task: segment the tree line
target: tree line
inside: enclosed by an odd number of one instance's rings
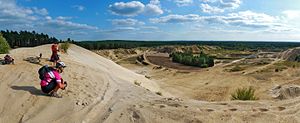
[[[182,64],[186,65],[199,67],[204,68],[210,67],[214,66],[214,58],[211,57],[206,54],[202,53],[198,55],[194,55],[191,53],[173,52],[175,53],[170,54],[170,58],[171,57],[173,62],[181,63]]]
[[[242,51],[247,50],[252,50],[277,51],[281,51],[289,49],[289,48],[298,47],[300,46],[300,42],[260,42],[240,41],[140,41],[120,40],[105,40],[103,41],[86,41],[76,42],[76,44],[90,50],[112,49],[123,48],[127,49],[141,47],[152,47],[168,45],[186,45],[184,46],[193,45],[201,45],[218,46],[224,49],[231,50],[238,50]]]
[[[30,47],[37,46],[45,44],[48,44],[60,41],[57,38],[48,36],[47,34],[41,33],[36,33],[35,31],[29,32],[31,31],[18,31],[20,32],[15,31],[11,31],[7,30],[5,31],[1,30],[1,33],[3,37],[4,37],[11,48],[24,47]]]

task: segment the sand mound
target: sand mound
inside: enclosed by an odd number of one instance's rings
[[[20,48],[11,51],[11,55],[16,59],[15,65],[0,65],[0,123],[92,123],[166,123],[164,122],[180,123],[241,122],[286,122],[300,122],[300,111],[299,98],[277,102],[272,101],[246,102],[237,101],[231,102],[217,102],[213,103],[191,100],[184,100],[176,98],[168,98],[163,96],[168,96],[169,94],[160,89],[155,82],[122,67],[92,52],[72,44],[67,54],[62,54],[61,58],[68,66],[62,76],[69,84],[67,90],[58,92],[62,94],[63,98],[53,98],[43,95],[40,90],[37,71],[41,64],[47,64],[46,58],[42,58],[40,64],[31,63],[22,59],[37,56],[40,52],[45,57],[50,57],[50,44],[32,48]],[[155,92],[161,92],[162,96],[157,95]],[[140,83],[140,86],[134,84],[134,82]]]
[[[296,47],[298,48],[289,49],[279,54],[279,58],[285,60],[291,61],[295,61],[297,56],[300,55],[300,47]]]
[[[102,56],[111,60],[115,61],[129,57],[141,54],[147,49],[139,48],[133,48],[131,49],[111,49],[99,50],[95,50],[94,52]]]
[[[300,96],[300,86],[296,85],[285,85],[283,86],[278,86],[274,87],[271,91],[272,93],[272,97],[276,99],[288,99],[295,98],[299,96]]]

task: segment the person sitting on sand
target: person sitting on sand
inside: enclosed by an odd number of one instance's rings
[[[4,57],[3,65],[4,64],[10,64],[10,63],[14,64],[14,60],[11,56],[7,55]]]
[[[59,50],[58,46],[58,42],[55,42],[54,45],[53,43],[51,47],[52,53],[50,60],[52,62],[54,62],[54,65],[60,60],[58,54]]]
[[[64,90],[66,88],[67,84],[68,83],[64,82],[60,74],[60,72],[61,74],[66,66],[63,62],[57,62],[56,66],[54,67],[49,67],[49,72],[45,72],[44,76],[40,83],[42,91],[43,92],[50,95],[51,96],[60,98],[61,96],[58,95],[57,92],[60,89]],[[40,70],[39,71],[40,73]]]

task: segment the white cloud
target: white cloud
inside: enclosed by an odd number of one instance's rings
[[[145,9],[144,13],[150,15],[160,15],[164,13],[162,9],[157,5],[151,4],[147,4]]]
[[[220,3],[221,8],[225,8],[234,9],[238,8],[242,2],[240,1],[242,0],[220,0],[221,5]]]
[[[213,14],[218,13],[222,13],[226,10],[230,10],[237,9],[240,5],[243,2],[240,0],[217,0],[219,1],[215,0],[203,0],[201,1],[205,3],[206,4],[201,4],[200,8],[202,9],[202,12],[207,13]]]
[[[44,8],[40,9],[36,8],[38,7],[33,7],[34,12],[41,15],[48,15],[48,13],[47,9]]]
[[[150,22],[155,23],[180,23],[193,22],[201,20],[201,16],[195,14],[181,15],[171,14],[173,15],[169,15],[158,18],[152,18],[151,17]]]
[[[113,25],[118,26],[134,26],[139,25],[143,25],[146,23],[137,20],[135,19],[127,18],[129,19],[115,19],[111,21]]]
[[[160,5],[160,1],[158,0],[150,0],[149,4],[145,5],[142,3],[138,1],[133,1],[125,3],[123,2],[117,2],[112,5],[109,5],[109,10],[114,14],[124,16],[136,16],[142,13],[146,14],[147,15],[159,15],[164,13]]]
[[[300,10],[286,10],[282,12],[287,18],[288,19],[300,19]]]
[[[41,32],[57,36],[58,38],[75,37],[80,38],[83,36],[78,36],[74,34],[84,34],[79,32],[90,32],[88,33],[99,31],[98,27],[92,26],[85,24],[76,23],[71,21],[67,21],[67,20],[72,18],[70,17],[58,16],[57,18],[53,19],[53,17],[49,16],[48,13],[47,9],[43,8],[42,9],[35,7],[23,7],[18,5],[15,0],[0,0],[0,29],[17,30],[15,31],[22,30],[34,30],[38,32]]]
[[[7,20],[7,22],[12,21],[16,22],[17,21],[22,21],[20,22],[27,21],[32,21],[38,19],[32,14],[35,14],[33,10],[33,9],[21,7],[17,6],[15,1],[13,0],[0,0],[0,17],[3,21],[3,19]]]
[[[150,3],[148,4],[159,5],[160,4],[160,0],[150,0]]]
[[[85,7],[81,5],[73,5],[72,7],[78,9],[76,10],[81,11],[85,10]]]
[[[55,19],[60,20],[69,20],[73,18],[74,17],[61,16],[59,16]]]
[[[199,7],[201,7],[203,12],[208,13],[220,13],[224,12],[224,9],[219,9],[221,8],[211,6],[208,4],[201,4],[201,6]]]
[[[146,6],[142,3],[138,1],[132,1],[130,2],[125,3],[123,2],[117,2],[112,5],[109,5],[109,9],[113,14],[127,16],[135,16],[143,12],[145,7]]]
[[[51,20],[53,18],[50,16],[46,16],[45,19],[47,20]]]
[[[193,0],[176,0],[173,2],[175,2],[177,6],[181,7],[182,6],[187,6],[192,4],[193,2]]]
[[[140,29],[147,30],[159,30],[159,28],[155,26],[143,26],[141,27],[140,28]]]
[[[278,17],[269,15],[262,13],[257,13],[250,11],[243,11],[241,12],[236,13],[232,13],[222,16],[202,16],[194,14],[182,15],[169,15],[158,18],[152,18],[151,17],[150,22],[155,23],[194,23],[208,25],[206,24],[213,26],[213,25],[222,27],[227,26],[229,26],[233,28],[237,28],[237,27],[246,29],[250,29],[271,30],[277,30],[286,31],[290,30],[290,26],[287,25],[282,23],[282,20]]]
[[[198,0],[201,2],[208,3],[212,3],[218,1],[216,0]]]
[[[105,30],[101,32],[108,33],[114,33],[127,32],[131,32],[139,30],[138,28],[132,27],[117,27],[117,28],[109,30]]]
[[[150,0],[150,3],[146,5],[144,12],[145,14],[150,15],[160,15],[164,13],[164,12],[161,7],[160,2],[160,0]]]

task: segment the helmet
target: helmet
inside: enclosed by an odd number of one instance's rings
[[[56,64],[56,68],[63,67],[61,68],[65,68],[67,66],[63,63],[65,62],[57,62]]]

